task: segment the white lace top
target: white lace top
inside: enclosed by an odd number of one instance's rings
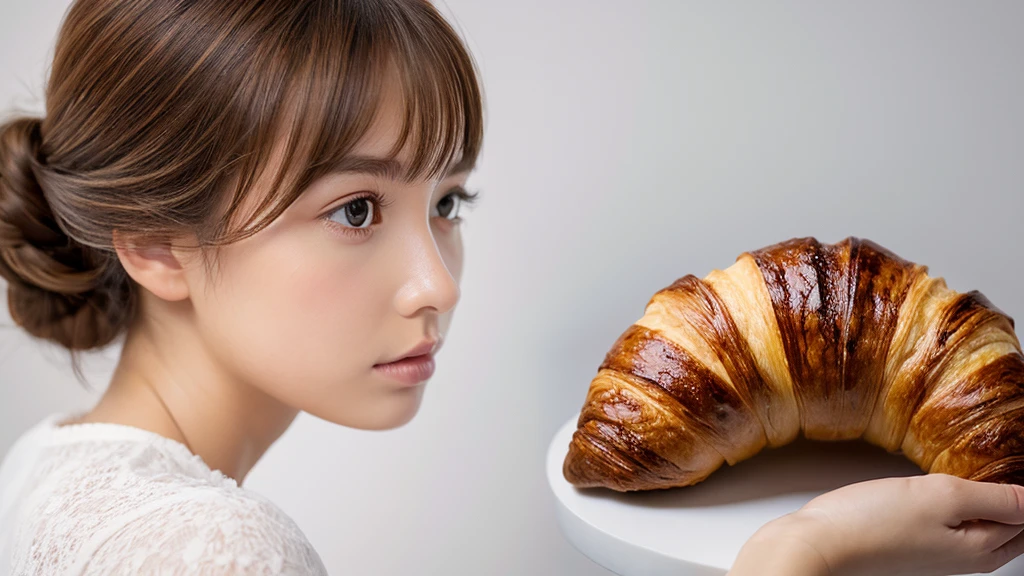
[[[65,415],[52,415],[24,434],[12,448],[0,468],[0,576],[129,574],[262,575],[316,575],[327,574],[317,554],[296,524],[267,499],[239,487],[235,481],[213,470],[180,443],[141,429],[111,424],[82,424],[58,427]]]

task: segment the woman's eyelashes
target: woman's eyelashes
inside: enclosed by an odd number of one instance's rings
[[[382,223],[384,219],[384,209],[392,203],[380,193],[368,192],[352,199],[326,214],[324,218],[331,226],[346,234],[358,237],[370,234],[373,227]],[[475,202],[479,194],[468,192],[463,186],[456,186],[436,202],[430,209],[430,216],[453,222],[461,221],[460,211],[463,205],[469,205]]]
[[[452,221],[460,221],[460,210],[463,205],[471,205],[478,197],[479,193],[469,193],[463,186],[456,186],[438,201],[431,211],[431,216],[443,218]]]
[[[372,230],[372,226],[379,224],[383,221],[383,207],[390,203],[381,195],[374,192],[369,192],[348,201],[325,216],[327,222],[344,233],[358,237],[369,234]]]
[[[378,212],[375,208],[375,204],[367,198],[360,198],[344,205],[336,214],[342,218],[338,221],[347,227],[359,229],[369,227],[374,221],[375,217]]]

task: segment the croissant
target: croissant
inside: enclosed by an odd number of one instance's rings
[[[797,238],[740,255],[728,269],[711,271],[703,280],[689,274],[652,296],[642,317],[617,339],[593,378],[563,465],[563,474],[572,485],[626,491],[680,487],[700,482],[725,463],[732,465],[771,447],[783,446],[803,434],[807,439],[833,441],[861,439],[909,459],[926,472],[951,474],[974,480],[1024,484],[1024,360],[1012,319],[979,292],[958,293],[927,274],[928,268],[905,260],[870,240],[849,237],[836,244],[823,244],[812,238]]]

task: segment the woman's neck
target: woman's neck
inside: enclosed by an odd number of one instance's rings
[[[297,415],[297,411],[238,379],[221,367],[195,334],[186,334],[188,327],[173,323],[135,327],[128,334],[120,360],[109,387],[95,408],[76,422],[107,422],[127,425],[151,431],[184,444],[208,465],[241,483],[265,452],[285,431]]]

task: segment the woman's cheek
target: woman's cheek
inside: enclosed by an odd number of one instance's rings
[[[313,253],[307,253],[294,267],[291,274],[282,279],[278,294],[272,296],[272,300],[283,304],[280,310],[287,310],[288,318],[280,319],[294,330],[295,343],[301,342],[311,352],[319,349],[319,353],[337,360],[341,345],[351,352],[352,346],[365,345],[385,301],[380,281],[370,263],[360,258],[329,257],[315,258]]]
[[[456,281],[460,283],[463,269],[464,251],[462,242],[461,231],[458,225],[454,225],[451,230],[445,231],[435,236],[437,244],[443,260],[449,272]]]
[[[463,246],[460,229],[456,226],[448,234],[440,235],[436,241],[443,260],[450,274],[457,284],[461,282],[463,267]],[[439,317],[439,329],[442,335],[447,335],[457,305]]]
[[[364,325],[372,314],[373,290],[366,290],[367,279],[358,259],[319,243],[280,242],[248,247],[235,253],[227,253],[219,277],[211,295],[214,299],[206,304],[207,312],[220,318],[215,325],[225,328],[221,340],[238,362],[249,367],[250,375],[261,379],[265,376],[293,381],[297,376],[315,386],[334,384],[358,371],[356,364],[368,354]],[[352,360],[343,364],[338,362],[339,357]]]

